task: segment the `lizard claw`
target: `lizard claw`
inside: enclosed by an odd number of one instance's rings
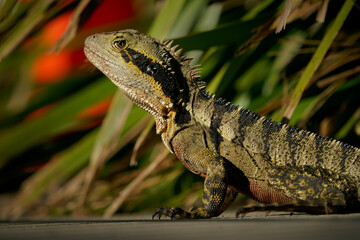
[[[152,215],[152,219],[153,221],[155,217],[158,216],[159,221],[160,220],[163,214],[164,210],[164,209],[162,206],[161,208],[157,208],[156,211],[155,209]]]
[[[240,207],[236,212],[236,218],[239,218],[240,214],[242,219],[246,216],[246,214],[249,212],[245,210],[247,209],[243,207],[242,207]]]
[[[154,218],[158,215],[159,220],[160,220],[162,216],[166,216],[171,218],[172,221],[174,218],[178,219],[182,218],[182,216],[184,212],[185,211],[180,208],[176,208],[160,207],[155,210],[152,215],[152,219],[154,220]]]
[[[152,215],[152,219],[153,219],[157,216],[159,217],[159,221],[160,220],[162,216],[166,216],[170,218],[171,220],[176,219],[195,219],[204,218],[208,218],[210,217],[205,214],[208,212],[199,211],[199,209],[194,207],[192,211],[186,211],[180,208],[176,207],[171,208],[165,207],[160,207],[155,210]]]
[[[265,217],[268,217],[271,211],[272,210],[267,210],[265,213]]]

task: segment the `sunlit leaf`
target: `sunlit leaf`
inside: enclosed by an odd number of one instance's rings
[[[286,109],[284,115],[285,118],[290,119],[301,97],[311,78],[323,59],[329,48],[331,44],[334,40],[351,10],[354,3],[352,0],[346,0],[343,6],[340,10],[335,20],[326,33],[319,46],[304,71],[297,85]]]
[[[51,137],[64,131],[69,125],[69,124],[79,112],[105,98],[108,97],[114,93],[117,88],[108,81],[101,80],[94,83],[60,102],[45,115],[37,119],[32,120],[2,131],[0,135],[0,166],[4,165],[10,158],[30,148]]]

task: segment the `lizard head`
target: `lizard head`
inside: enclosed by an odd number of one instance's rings
[[[165,42],[159,41],[149,36],[142,34],[135,30],[123,30],[121,31],[96,34],[88,37],[85,42],[84,52],[89,61],[95,65],[100,70],[132,100],[133,102],[153,115],[157,121],[164,121],[173,113],[186,111],[186,107],[190,100],[192,89],[201,87],[201,83],[196,81],[198,71],[197,66],[189,66],[191,59],[187,59],[180,55],[182,49],[176,50],[177,46],[171,46],[172,42]]]

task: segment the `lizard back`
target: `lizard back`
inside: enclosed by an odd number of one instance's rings
[[[203,205],[190,211],[185,211],[180,208],[158,208],[153,215],[165,215],[175,218],[207,218],[218,215],[225,210],[240,192],[260,202],[290,204],[286,206],[295,211],[320,212],[343,212],[360,211],[359,177],[360,173],[360,150],[347,144],[269,120],[248,110],[234,105],[223,99],[215,99],[214,95],[207,93],[203,82],[198,81],[199,67],[190,65],[191,60],[181,56],[181,51],[169,41],[160,41],[134,30],[122,30],[124,31],[96,34],[86,38],[84,51],[88,59],[98,68],[135,103],[153,115],[155,119],[157,132],[161,137],[166,147],[177,156],[190,171],[205,177],[203,201]],[[284,204],[280,207],[284,211]],[[273,205],[271,209],[277,209]]]

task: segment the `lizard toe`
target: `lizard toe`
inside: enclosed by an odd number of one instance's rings
[[[249,211],[244,207],[240,207],[236,212],[235,217],[238,218],[239,218],[240,215],[242,219],[243,218],[244,218]]]
[[[170,217],[172,219],[186,219],[187,217],[186,211],[183,210],[183,209],[176,207],[177,208],[160,207],[155,210],[152,215],[152,217],[153,221],[155,217],[158,216],[159,220],[164,216]]]

